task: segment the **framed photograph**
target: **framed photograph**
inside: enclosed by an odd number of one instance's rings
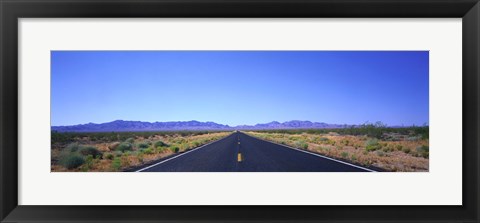
[[[0,210],[1,222],[214,222],[276,222],[280,221],[317,222],[479,222],[479,170],[480,156],[478,151],[479,39],[480,7],[477,0],[457,1],[430,0],[398,1],[329,1],[323,0],[301,1],[282,0],[266,1],[186,1],[182,0],[116,1],[66,0],[11,1],[5,0],[0,2],[1,22],[1,90],[0,137],[1,163]]]

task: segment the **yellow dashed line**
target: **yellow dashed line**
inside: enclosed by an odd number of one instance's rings
[[[242,154],[240,153],[238,153],[237,157],[237,161],[240,162],[242,162]]]

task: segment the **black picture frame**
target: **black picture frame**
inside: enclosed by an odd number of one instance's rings
[[[0,80],[1,85],[0,98],[1,107],[0,120],[0,222],[188,222],[311,222],[479,222],[479,203],[480,199],[479,170],[480,157],[478,152],[479,144],[479,64],[480,6],[477,0],[279,0],[142,0],[95,1],[91,0],[0,0],[1,71]],[[223,18],[232,17],[285,18],[298,17],[399,18],[462,18],[463,70],[462,79],[463,139],[463,205],[459,206],[30,206],[18,205],[18,157],[17,152],[18,140],[18,22],[18,18],[74,18],[74,17],[97,18],[168,17],[200,17]]]

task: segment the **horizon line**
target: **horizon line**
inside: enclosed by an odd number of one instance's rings
[[[413,124],[409,125],[403,124],[390,125],[381,121],[377,121],[373,122],[367,121],[360,124],[352,124],[342,123],[344,124],[336,123],[331,123],[320,121],[314,121],[306,120],[294,119],[287,121],[282,121],[284,122],[273,120],[274,121],[256,123],[254,124],[240,124],[234,125],[224,124],[213,121],[200,121],[196,120],[174,121],[146,121],[132,120],[116,119],[116,120],[99,123],[90,122],[86,123],[75,124],[65,125],[54,125],[50,124],[51,127],[58,127],[75,126],[80,125],[95,124],[97,125],[109,123],[117,121],[132,122],[156,123],[179,122],[192,122],[209,123],[213,123],[221,125],[223,125],[234,128],[234,127],[245,126],[254,126],[260,124],[269,124],[267,123],[277,122],[281,124],[288,122],[296,121],[305,122],[318,123],[322,123],[330,125],[339,125],[356,126],[372,124],[373,125],[380,123],[388,127],[405,126],[405,127],[420,126],[429,126],[429,122],[423,122],[425,123],[419,125]]]

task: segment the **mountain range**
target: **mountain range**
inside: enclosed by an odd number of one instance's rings
[[[123,131],[169,131],[192,130],[260,130],[283,129],[311,129],[334,128],[342,128],[346,125],[333,124],[329,124],[321,122],[317,122],[293,120],[281,123],[276,121],[261,124],[251,125],[244,125],[232,126],[220,124],[213,122],[185,121],[161,122],[153,122],[131,121],[118,120],[99,124],[92,123],[66,126],[52,126],[50,130],[61,132],[100,132]]]

